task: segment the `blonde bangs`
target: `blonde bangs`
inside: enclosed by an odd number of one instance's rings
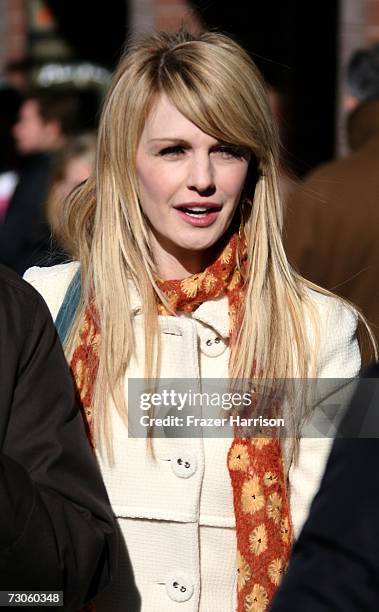
[[[220,140],[247,148],[264,164],[266,160],[267,149],[263,146],[274,141],[275,129],[271,120],[271,114],[262,80],[256,71],[251,74],[253,64],[246,55],[243,65],[236,56],[231,63],[230,50],[217,49],[217,53],[209,43],[195,41],[175,49],[175,60],[169,61],[161,67],[160,78],[160,91],[164,92],[178,110],[204,132]]]

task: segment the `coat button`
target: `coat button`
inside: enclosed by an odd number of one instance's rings
[[[202,352],[206,355],[212,357],[217,357],[222,354],[226,350],[227,344],[221,337],[216,335],[217,336],[206,337],[201,338],[200,347]]]
[[[171,458],[171,467],[176,476],[183,478],[188,478],[194,474],[197,469],[197,463],[196,458],[192,455],[186,453],[175,457]]]
[[[177,573],[179,574],[175,574],[168,579],[166,583],[166,591],[171,600],[178,602],[184,602],[188,600],[192,597],[194,590],[194,586],[192,581],[187,575],[182,573]]]

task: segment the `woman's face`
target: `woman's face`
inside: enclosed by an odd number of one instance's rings
[[[215,245],[228,229],[239,201],[248,172],[249,156],[247,152],[221,142],[204,132],[181,114],[165,95],[158,98],[147,119],[137,150],[136,165],[141,207],[149,222],[153,252],[158,264],[168,255],[180,261],[196,259]]]

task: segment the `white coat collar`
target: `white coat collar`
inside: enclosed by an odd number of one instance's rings
[[[216,299],[203,302],[192,314],[192,318],[205,324],[214,329],[217,334],[223,338],[229,338],[229,305],[227,296],[225,294]]]

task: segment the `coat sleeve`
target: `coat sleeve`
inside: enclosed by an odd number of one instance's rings
[[[357,324],[357,318],[354,312],[339,299],[315,295],[316,304],[319,322],[319,336],[317,392],[320,398],[339,386],[347,390],[345,395],[340,394],[342,404],[340,414],[347,405],[353,389],[353,385],[345,385],[345,380],[354,378],[358,375],[360,368],[360,354],[356,336]],[[326,406],[321,403],[315,408],[310,424],[305,427],[299,443],[299,450],[297,460],[293,462],[289,474],[291,515],[296,538],[306,518],[313,498],[319,486],[331,448],[336,429],[329,416]]]
[[[19,335],[25,339],[19,352],[10,403],[9,416],[0,456],[0,590],[64,590],[64,610],[75,610],[92,597],[110,580],[114,546],[114,528],[113,517],[99,471],[85,434],[83,422],[76,402],[73,385],[55,329],[46,305],[37,293],[30,289],[28,312],[31,323]],[[21,326],[20,317],[13,325]]]

